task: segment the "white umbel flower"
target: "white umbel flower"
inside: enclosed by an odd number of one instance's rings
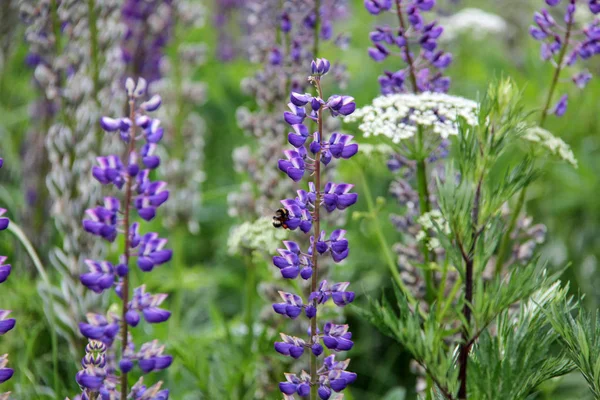
[[[547,130],[540,127],[533,127],[528,129],[522,138],[537,145],[554,155],[567,162],[577,169],[578,163],[570,147],[561,139],[555,136]]]
[[[427,240],[427,231],[431,230],[435,231],[438,229],[446,235],[450,234],[450,228],[448,223],[442,214],[440,210],[435,209],[426,213],[425,213],[418,218],[417,221],[421,226],[421,230],[417,233],[416,238],[419,242]],[[427,246],[428,248],[433,251],[441,247],[440,240],[434,237],[428,239]]]
[[[453,40],[463,34],[467,34],[472,38],[478,40],[484,39],[488,36],[506,34],[510,29],[508,23],[500,16],[475,8],[466,8],[453,15],[440,20],[440,25],[444,27],[444,35],[442,35],[441,40],[448,42]]]
[[[272,218],[262,217],[255,221],[249,222],[245,222],[233,228],[230,232],[228,240],[228,247],[230,255],[241,255],[245,253],[251,253],[258,251],[267,254],[274,253],[283,240],[287,239],[287,231],[283,229],[274,229],[272,223]]]
[[[477,113],[478,103],[464,98],[440,93],[425,92],[418,94],[396,94],[374,98],[372,105],[358,109],[351,115],[345,118],[345,122],[353,122],[360,121],[359,129],[364,132],[365,137],[382,135],[389,138],[392,142],[397,144],[414,136],[420,126],[425,128],[445,139],[449,136],[458,134],[457,122],[460,117],[464,118],[467,124],[471,126],[477,125]]]

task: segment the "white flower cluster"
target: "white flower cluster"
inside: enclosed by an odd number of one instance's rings
[[[523,138],[528,141],[540,146],[548,151],[552,154],[567,162],[577,169],[578,163],[570,147],[561,139],[555,136],[547,130],[540,127],[534,127],[527,130]]]
[[[440,210],[435,209],[420,216],[416,221],[421,225],[421,229],[416,236],[417,241],[425,241],[428,236],[426,232],[430,230],[436,232],[440,229],[445,234],[450,234],[450,229],[449,225],[443,216]],[[439,248],[442,246],[438,238],[433,237],[428,239],[427,245],[430,250],[434,250]]]
[[[365,157],[370,158],[374,156],[389,156],[395,153],[394,149],[390,146],[386,144],[359,143],[360,150],[359,154]]]
[[[251,222],[245,222],[233,228],[230,233],[228,239],[228,250],[231,255],[240,255],[246,253],[253,253],[257,251],[268,254],[275,253],[281,242],[287,238],[287,231],[283,229],[275,229],[272,224],[272,219],[268,217],[263,217]]]
[[[353,114],[345,118],[344,122],[351,122],[360,121],[359,129],[364,132],[365,137],[382,135],[389,138],[392,142],[397,144],[404,140],[412,138],[418,130],[417,126],[428,128],[445,140],[448,136],[458,134],[457,122],[460,117],[464,118],[467,124],[473,126],[477,125],[477,113],[478,103],[464,98],[440,93],[425,92],[418,94],[396,94],[374,98],[372,105],[366,106],[356,110]]]
[[[451,41],[463,34],[468,34],[472,39],[481,40],[485,38],[489,35],[495,35],[504,34],[509,31],[509,25],[503,18],[495,14],[489,13],[477,8],[466,8],[453,15],[440,20],[440,25],[444,27],[444,35],[440,38],[447,42]]]

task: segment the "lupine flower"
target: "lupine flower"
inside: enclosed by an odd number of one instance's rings
[[[83,369],[77,373],[76,378],[77,382],[88,396],[92,393],[98,391],[102,386],[107,374],[105,369],[106,365],[106,345],[100,341],[90,340],[86,348],[86,354],[81,362]]]
[[[533,19],[534,23],[529,30],[531,37],[541,42],[541,59],[552,62],[558,77],[562,71],[574,65],[579,60],[584,61],[600,53],[600,22],[596,19],[583,27],[577,26],[576,15],[577,8],[582,6],[574,0],[568,0],[561,5],[560,1],[545,1],[551,9],[544,8],[534,14]],[[591,74],[587,70],[583,72],[578,72],[573,75],[572,80],[578,88],[583,89],[592,78]],[[553,106],[552,111],[556,116],[563,116],[567,109],[567,95],[563,93],[557,103]],[[596,0],[587,0],[587,6],[594,15],[600,13],[600,8]],[[553,85],[549,100],[553,97],[555,85]],[[545,113],[542,117],[542,123],[545,117]],[[544,113],[551,111],[546,109]]]
[[[296,359],[300,358],[303,354],[306,346],[306,342],[303,339],[286,335],[281,333],[282,342],[275,342],[274,346],[276,351],[281,354],[292,357]]]
[[[350,143],[353,137],[335,132],[327,139],[322,130],[323,115],[328,109],[333,117],[351,115],[356,107],[353,97],[334,95],[323,101],[320,80],[329,72],[330,64],[326,59],[316,59],[311,64],[311,75],[308,79],[316,85],[318,95],[291,93],[289,107],[292,111],[284,112],[284,120],[295,132],[288,133],[288,140],[295,150],[284,150],[285,159],[278,160],[279,169],[284,172],[295,182],[301,181],[307,169],[311,172],[307,191],[302,189],[296,191],[298,197],[281,201],[290,216],[286,222],[293,229],[298,226],[306,233],[311,233],[309,249],[304,253],[295,241],[284,241],[285,249],[278,249],[279,255],[273,258],[273,263],[286,279],[294,279],[299,275],[304,279],[313,278],[311,282],[311,293],[306,304],[299,295],[282,291],[278,292],[284,302],[273,304],[275,313],[294,319],[298,318],[303,312],[310,321],[309,340],[281,333],[282,341],[275,343],[275,350],[281,354],[299,359],[309,347],[314,361],[325,352],[320,340],[325,343],[326,347],[334,351],[348,350],[352,347],[351,334],[347,332],[347,326],[326,324],[326,331],[322,338],[317,327],[318,307],[331,299],[335,305],[342,307],[352,302],[355,296],[353,292],[347,291],[348,282],[330,285],[324,280],[317,288],[315,277],[319,270],[318,266],[319,258],[329,253],[335,263],[345,260],[349,253],[348,241],[344,236],[346,231],[342,229],[333,230],[327,240],[327,231],[320,230],[321,207],[330,212],[345,209],[357,202],[357,195],[351,192],[352,184],[329,182],[321,188],[322,168],[328,165],[332,158],[349,159],[357,153],[359,145]],[[304,397],[312,393],[328,399],[331,395],[331,390],[341,391],[353,380],[340,378],[341,374],[349,374],[335,371],[330,381],[322,374],[286,374],[286,380],[278,385],[285,399],[292,399],[295,394]],[[314,133],[312,143],[307,143],[309,128],[303,123],[317,122],[318,131]],[[297,218],[300,213],[305,220],[305,226]]]
[[[0,209],[0,231],[7,229],[7,228],[9,224],[9,219],[3,216],[6,212],[8,210],[1,208]]]
[[[98,206],[93,209],[86,210],[86,214],[91,219],[83,219],[83,225],[85,231],[101,237],[108,241],[113,242],[117,236],[117,215],[120,207],[119,200],[113,197],[105,197],[104,202],[104,207]]]
[[[337,325],[329,322],[324,325],[323,331],[324,333],[323,338],[323,342],[327,348],[336,351],[347,351],[352,348],[354,343],[351,341],[352,335],[348,330],[348,325]]]
[[[9,355],[5,354],[4,355],[0,355],[0,384],[5,382],[10,379],[13,375],[15,371],[11,368],[7,368],[8,361],[8,356]]]
[[[7,256],[0,256],[0,284],[6,281],[11,272],[11,265],[9,264],[5,264],[3,263],[7,260]]]
[[[330,298],[338,306],[344,306],[351,303],[354,299],[355,295],[354,292],[346,291],[346,289],[350,283],[346,282],[337,283],[330,285],[324,279],[320,284],[317,291],[311,293],[309,300],[310,301],[316,300],[317,304],[325,304]]]
[[[10,310],[4,310],[0,309],[0,336],[3,335],[14,328],[16,321],[14,318],[8,318],[8,317],[11,312]]]
[[[113,286],[115,279],[115,269],[113,265],[106,261],[85,260],[86,264],[91,272],[83,274],[80,277],[81,282],[87,287],[97,293],[101,293],[105,290]]]
[[[14,328],[16,321],[14,318],[7,318],[12,311],[0,309],[0,337]],[[13,369],[7,367],[8,361],[8,354],[0,355],[0,384],[10,379],[14,373]],[[0,255],[0,284],[6,281],[11,271],[11,266],[3,264],[7,258]],[[0,208],[0,231],[7,229],[9,224],[8,218],[3,218],[2,216],[7,210]],[[3,159],[0,157],[0,169],[3,165]],[[1,393],[0,397],[2,397]]]
[[[387,71],[379,78],[382,94],[411,92],[415,93],[428,91],[437,92],[447,92],[450,82],[448,77],[443,76],[443,72],[452,62],[451,54],[438,49],[437,43],[444,29],[435,22],[425,23],[422,13],[431,11],[435,5],[435,0],[407,0],[396,4],[401,8],[394,11],[398,16],[400,27],[378,26],[370,35],[373,46],[368,49],[369,56],[376,62],[381,62],[393,53],[396,49],[400,50],[400,55],[407,67],[395,72]],[[391,0],[364,0],[365,7],[370,14],[375,15],[392,9],[393,5]],[[412,85],[409,89],[406,84],[407,80]]]
[[[280,269],[283,277],[287,279],[293,279],[300,275],[304,279],[309,279],[312,275],[312,262],[309,254],[305,254],[301,252],[300,247],[296,242],[288,241],[283,242],[287,249],[278,249],[280,256],[273,257],[273,264]]]
[[[140,287],[135,289],[133,295],[132,299],[129,304],[129,310],[126,315],[126,320],[129,325],[133,326],[137,326],[139,319],[138,313],[141,312],[145,320],[149,323],[160,323],[169,319],[171,312],[157,307],[167,298],[167,294],[160,294],[152,295],[145,292],[145,284]]]
[[[136,384],[132,387],[131,394],[131,398],[135,400],[168,400],[169,396],[169,389],[162,389],[162,382],[159,382],[147,388],[143,383],[143,377],[141,377]]]
[[[112,344],[119,330],[119,321],[117,316],[113,314],[109,314],[108,318],[100,314],[89,313],[87,316],[88,323],[79,323],[80,334],[87,338],[101,341],[108,346]]]
[[[120,381],[120,393],[127,393],[127,373],[131,371],[136,360],[143,373],[167,368],[172,362],[172,356],[163,355],[164,346],[159,346],[156,341],[143,344],[137,354],[129,326],[134,327],[140,324],[140,314],[147,323],[160,323],[169,319],[171,313],[159,307],[168,295],[146,293],[144,284],[133,291],[133,295],[129,298],[129,265],[131,257],[138,256],[137,264],[143,272],[148,272],[157,266],[167,263],[172,258],[172,250],[165,248],[167,241],[154,232],[140,234],[140,224],[132,221],[134,216],[130,213],[133,205],[142,219],[150,220],[155,217],[157,209],[168,200],[169,192],[166,188],[166,182],[149,180],[150,170],[160,166],[160,157],[154,153],[157,144],[164,135],[158,119],[151,118],[145,113],[157,110],[162,102],[160,96],[155,95],[145,102],[139,102],[146,95],[147,82],[140,78],[137,83],[128,78],[125,85],[130,107],[130,116],[122,118],[101,117],[100,126],[108,132],[119,132],[119,138],[125,142],[128,150],[124,158],[127,165],[114,156],[97,158],[101,166],[94,169],[93,176],[103,184],[114,184],[117,189],[123,189],[124,194],[121,200],[116,197],[105,197],[105,204],[86,211],[88,218],[83,221],[83,226],[86,231],[112,242],[122,232],[125,248],[116,266],[107,261],[87,261],[89,272],[81,275],[80,280],[85,286],[98,293],[113,287],[116,293],[125,304],[121,315],[87,314],[88,323],[80,323],[79,328],[82,336],[102,342],[111,354],[111,360],[115,358],[112,346],[118,334],[124,350],[117,361],[121,372]],[[94,372],[98,366],[92,363],[93,368],[88,365],[87,372],[78,375],[78,381],[94,384],[102,395],[117,390],[116,368],[111,367],[104,380],[110,382],[110,388]],[[128,398],[151,399],[168,398],[168,391],[156,391],[151,398],[145,394],[146,387],[141,385],[132,389]],[[136,142],[145,141],[141,146]]]
[[[138,363],[140,368],[145,374],[153,371],[157,371],[168,368],[171,364],[173,360],[173,357],[169,355],[163,355],[164,347],[156,341],[145,343],[142,345],[138,354]]]
[[[138,255],[138,265],[142,271],[148,272],[152,270],[155,266],[164,264],[172,259],[172,249],[163,249],[167,243],[166,239],[159,238],[157,233],[151,232],[142,236],[139,246]],[[137,247],[136,245],[131,247]]]

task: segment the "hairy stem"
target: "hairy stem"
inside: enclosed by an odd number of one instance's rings
[[[573,20],[570,20],[567,24],[563,44],[557,60],[556,66],[548,93],[545,104],[540,117],[539,124],[540,128],[544,126],[561,73],[564,67],[564,61],[572,33],[573,25]],[[508,255],[511,242],[510,236],[515,226],[519,215],[525,203],[526,193],[528,186],[525,186],[521,191],[516,205],[506,231],[500,242],[498,253],[496,260],[495,273],[497,277],[501,273],[503,265],[506,261]]]
[[[460,347],[458,360],[459,364],[459,375],[460,385],[458,395],[459,399],[467,400],[467,371],[469,351],[472,345],[469,336],[468,325],[471,319],[471,309],[473,297],[473,285],[474,257],[478,236],[479,215],[481,192],[483,177],[483,173],[478,182],[475,194],[472,212],[472,243],[468,255],[463,253],[464,257],[466,271],[465,272],[465,303],[463,307],[463,315],[467,326],[464,327],[462,334],[462,343]]]
[[[126,187],[124,217],[124,262],[125,266],[129,267],[130,249],[130,213],[132,193],[132,187],[133,181],[131,176],[129,176],[126,183]],[[121,342],[122,358],[125,353],[128,343],[128,325],[125,317],[128,310],[129,292],[129,272],[123,277],[122,294],[122,299]],[[128,159],[130,154],[135,150],[135,101],[132,97],[129,101],[129,105],[131,125],[130,134],[127,151],[124,160],[124,164],[128,166]],[[122,372],[121,377],[121,398],[126,400],[128,386],[127,373]]]
[[[319,150],[315,156],[315,162],[314,181],[316,193],[315,207],[313,217],[313,234],[314,238],[312,246],[312,268],[313,270],[311,282],[311,293],[317,291],[318,279],[318,252],[316,248],[317,242],[320,232],[320,218],[321,188],[321,150]],[[311,384],[311,400],[317,400],[318,390],[317,357],[311,352],[310,366]],[[320,143],[324,142],[323,137],[323,113],[321,107],[318,112],[318,133]],[[310,345],[316,343],[315,339],[317,332],[317,313],[311,320],[311,336]],[[322,98],[322,91],[319,78],[315,80],[319,97]],[[317,299],[313,299],[313,306],[317,309]]]

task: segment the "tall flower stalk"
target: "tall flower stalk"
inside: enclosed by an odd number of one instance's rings
[[[130,115],[123,118],[101,117],[100,124],[105,131],[118,133],[127,146],[122,158],[112,155],[97,158],[98,164],[92,171],[94,178],[104,185],[113,185],[123,193],[121,200],[115,197],[105,197],[104,205],[86,210],[87,218],[83,222],[84,230],[113,243],[119,234],[123,235],[124,249],[116,266],[107,261],[86,260],[89,273],[81,275],[81,282],[90,289],[98,293],[113,287],[121,301],[120,314],[109,313],[108,317],[98,314],[88,314],[88,323],[79,323],[80,331],[86,338],[101,341],[105,344],[120,369],[120,399],[128,398],[128,375],[136,360],[143,373],[167,368],[172,363],[172,356],[162,354],[165,348],[156,341],[143,344],[137,353],[129,327],[139,325],[141,313],[147,323],[161,323],[168,319],[172,313],[159,307],[166,298],[166,294],[147,294],[144,284],[130,292],[130,260],[135,257],[139,268],[145,273],[171,260],[172,251],[165,248],[167,241],[152,231],[141,236],[139,223],[134,221],[132,210],[136,209],[141,220],[150,221],[155,217],[157,208],[167,201],[170,192],[166,189],[166,182],[150,180],[150,173],[160,165],[160,159],[154,152],[163,135],[160,120],[149,117],[146,113],[156,111],[161,106],[161,98],[156,94],[146,101],[141,102],[146,93],[147,82],[141,77],[136,83],[129,77],[125,83]],[[116,364],[108,369],[103,388],[106,392],[117,391],[115,380]],[[120,351],[114,348],[113,343],[117,337],[120,341]]]
[[[318,48],[323,41],[334,41],[340,45],[344,43],[343,36],[333,37],[333,23],[346,15],[346,0],[323,0],[317,2],[313,0],[291,1],[246,1],[244,11],[249,32],[244,43],[250,61],[261,64],[261,69],[253,76],[242,80],[242,90],[254,98],[258,107],[253,111],[243,106],[237,110],[238,124],[243,131],[258,140],[259,144],[255,149],[249,146],[237,147],[232,154],[236,171],[247,174],[249,178],[239,189],[228,196],[229,212],[232,216],[255,218],[265,213],[275,200],[291,189],[289,183],[280,181],[272,165],[277,161],[276,157],[285,145],[286,126],[281,119],[277,108],[287,97],[290,91],[302,93],[307,90],[304,67],[317,56]],[[345,81],[346,72],[342,65],[334,65],[330,73],[340,85]]]
[[[0,309],[0,336],[2,336],[9,331],[14,328],[16,321],[14,318],[8,318],[11,311]],[[0,356],[0,384],[4,383],[13,376],[14,372],[12,368],[7,367],[8,361],[8,354],[4,354]],[[0,256],[0,284],[4,283],[10,275],[11,269],[11,264],[5,264],[6,258],[5,256]],[[7,210],[0,208],[0,231],[7,229],[9,224],[9,219],[2,216]],[[0,393],[0,399],[8,399],[9,393]],[[2,167],[4,159],[0,158],[0,168]]]
[[[332,392],[341,392],[356,379],[356,374],[345,371],[350,361],[335,361],[335,354],[325,357],[322,363],[318,359],[324,351],[321,341],[330,350],[334,352],[351,350],[353,344],[348,326],[326,322],[320,329],[319,308],[330,299],[341,308],[354,300],[354,293],[347,290],[348,282],[330,284],[320,276],[322,256],[329,255],[336,264],[342,261],[349,255],[348,241],[345,237],[346,230],[338,229],[331,232],[328,239],[325,230],[321,230],[322,208],[329,212],[346,209],[357,201],[357,194],[351,192],[352,184],[329,182],[323,185],[324,169],[334,159],[349,159],[358,152],[358,144],[351,144],[352,136],[333,132],[327,139],[323,124],[324,112],[328,110],[333,117],[351,115],[356,107],[353,97],[334,95],[324,101],[321,79],[330,69],[330,62],[324,59],[316,59],[311,66],[312,73],[308,80],[316,86],[317,96],[292,92],[290,96],[289,111],[284,113],[284,121],[294,129],[288,135],[288,141],[295,149],[283,151],[287,159],[279,159],[278,166],[293,182],[300,182],[308,172],[309,177],[308,190],[297,190],[298,197],[280,201],[284,207],[274,219],[274,225],[311,234],[309,249],[304,253],[298,243],[284,240],[285,249],[278,249],[279,255],[273,258],[273,264],[279,268],[284,279],[302,278],[310,281],[310,294],[306,304],[299,295],[280,291],[283,302],[272,305],[276,313],[295,319],[303,312],[310,321],[308,341],[282,333],[282,342],[275,342],[275,350],[280,353],[298,359],[306,349],[311,349],[309,374],[303,370],[301,374],[286,374],[286,381],[278,384],[286,399],[293,399],[294,394],[304,397],[327,400],[332,396]],[[307,118],[317,124],[317,130],[310,136],[308,127],[304,123]]]
[[[546,98],[540,115],[538,124],[540,128],[544,128],[548,116],[551,112],[558,117],[562,117],[566,113],[568,105],[568,94],[562,94],[557,103],[553,104],[554,99],[563,75],[576,64],[578,60],[582,62],[600,54],[600,21],[596,18],[587,23],[579,23],[576,19],[577,8],[586,3],[591,13],[595,15],[600,14],[600,6],[596,0],[579,1],[575,0],[564,0],[561,10],[561,0],[547,0],[546,4],[551,8],[543,8],[534,14],[533,19],[534,23],[529,30],[531,36],[536,40],[541,42],[541,58],[554,66]],[[509,255],[512,240],[510,235],[515,226],[519,215],[526,201],[527,185],[519,194],[509,226],[498,247],[498,252],[496,262],[496,274],[500,272]],[[584,89],[592,78],[590,71],[586,69],[572,74],[571,81],[580,89]]]

